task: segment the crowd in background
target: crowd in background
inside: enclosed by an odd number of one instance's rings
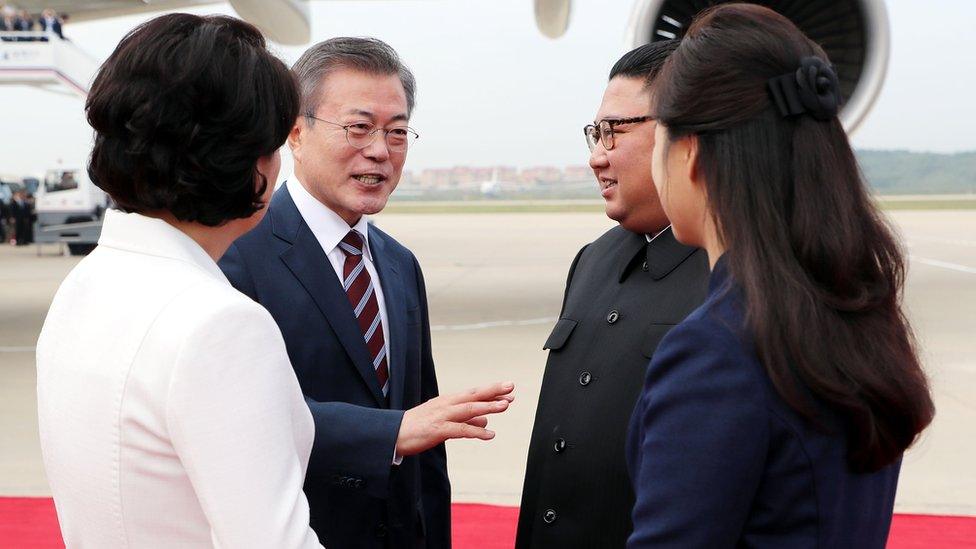
[[[13,193],[9,201],[0,199],[0,244],[8,242],[19,246],[31,244],[33,240],[33,226],[36,219],[34,197],[24,190],[18,190]]]
[[[49,41],[51,34],[64,41],[63,26],[67,18],[67,14],[59,14],[50,8],[43,10],[41,14],[35,17],[27,9],[19,9],[13,5],[0,2],[0,32],[11,33],[21,32],[25,33],[39,31],[45,33],[42,37],[35,34],[20,36],[12,36],[8,34],[0,36],[1,41]]]

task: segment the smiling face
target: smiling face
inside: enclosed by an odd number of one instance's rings
[[[606,215],[633,233],[654,234],[668,225],[668,221],[662,209],[651,176],[651,161],[654,144],[655,121],[650,120],[645,122],[619,125],[614,128],[614,146],[608,152],[600,142],[591,153],[589,164],[597,179],[605,204]],[[597,122],[604,119],[618,119],[645,116],[650,111],[651,95],[642,78],[616,76],[609,82],[596,118]]]
[[[295,161],[295,174],[311,195],[342,217],[352,227],[362,216],[381,212],[398,183],[407,153],[389,150],[381,130],[370,145],[358,150],[348,143],[345,131],[338,126],[301,116],[287,139]],[[321,88],[323,92],[316,111],[311,114],[317,118],[341,125],[365,124],[384,129],[406,126],[409,117],[405,91],[397,74],[376,75],[350,69],[339,69],[326,76]]]

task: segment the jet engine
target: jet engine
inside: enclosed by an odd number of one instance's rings
[[[890,53],[888,17],[883,0],[757,0],[753,3],[764,5],[786,16],[825,50],[838,75],[844,102],[840,117],[847,131],[852,133],[864,119],[880,92],[885,78]],[[733,0],[639,0],[634,7],[624,43],[630,48],[654,41],[681,37],[695,15],[706,8]]]
[[[230,3],[239,16],[255,25],[272,40],[280,44],[293,45],[302,45],[308,43],[311,37],[310,26],[310,15],[307,0],[230,0]]]

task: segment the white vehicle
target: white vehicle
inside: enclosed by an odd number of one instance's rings
[[[108,196],[91,182],[85,169],[75,168],[58,168],[49,170],[45,175],[43,182],[38,188],[35,198],[35,209],[37,216],[37,224],[35,230],[35,240],[39,243],[51,243],[66,242],[72,255],[80,255],[90,252],[96,244],[101,231],[101,221],[108,204]]]

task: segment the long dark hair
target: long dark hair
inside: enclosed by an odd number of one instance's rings
[[[698,141],[697,167],[705,183],[710,209],[727,253],[730,272],[744,293],[748,325],[763,364],[776,389],[789,406],[821,428],[827,428],[820,409],[825,405],[841,418],[848,437],[848,461],[855,471],[875,471],[897,459],[933,418],[934,408],[917,355],[911,329],[899,306],[906,272],[903,257],[895,238],[869,197],[844,129],[836,116],[821,121],[808,114],[784,118],[767,92],[767,83],[771,78],[796,71],[803,57],[814,56],[826,61],[826,54],[786,18],[765,7],[749,4],[723,4],[705,11],[697,18],[658,79],[656,114],[671,140],[693,135]]]

